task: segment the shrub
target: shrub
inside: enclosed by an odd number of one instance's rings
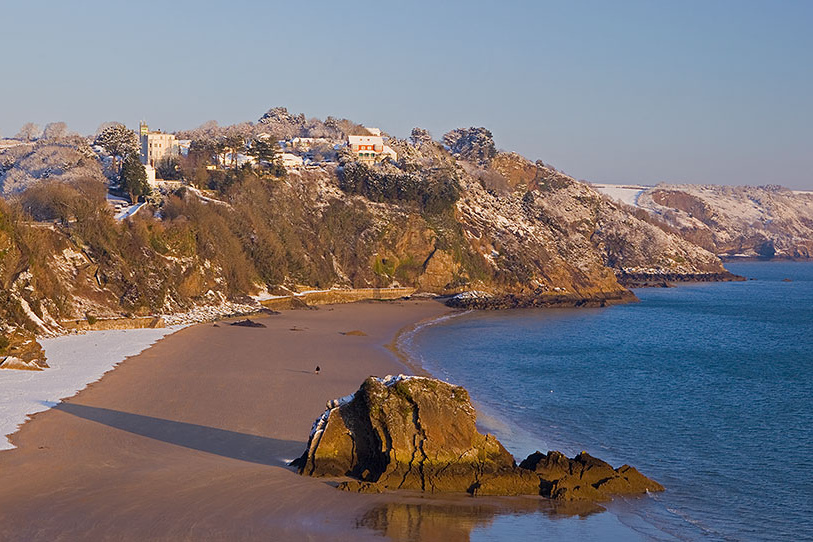
[[[432,170],[428,174],[403,172],[391,173],[379,170],[358,162],[350,162],[345,164],[339,173],[339,187],[347,193],[363,195],[372,201],[411,204],[417,205],[422,212],[433,214],[441,213],[452,207],[459,198],[459,184],[454,177],[441,170]]]

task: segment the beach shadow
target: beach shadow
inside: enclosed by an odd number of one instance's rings
[[[291,441],[247,434],[190,423],[169,420],[103,408],[65,402],[52,406],[53,409],[134,434],[183,447],[225,457],[269,466],[288,467],[287,462],[282,456],[297,457],[306,446],[305,442]]]

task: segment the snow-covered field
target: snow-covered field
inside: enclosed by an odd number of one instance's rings
[[[0,450],[14,448],[6,437],[16,431],[29,415],[46,410],[57,404],[60,400],[74,395],[91,383],[96,381],[126,358],[138,354],[163,337],[180,329],[185,326],[173,326],[156,329],[102,330],[41,340],[50,368],[40,372],[8,370],[0,370]]]
[[[624,185],[606,184],[592,183],[592,187],[599,192],[608,196],[614,199],[619,200],[631,206],[637,206],[638,196],[645,190],[652,187],[640,185]]]

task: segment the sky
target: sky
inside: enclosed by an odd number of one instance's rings
[[[642,183],[675,182],[760,185],[769,183],[813,191],[813,1],[692,0],[513,2],[449,1],[415,2],[229,1],[86,1],[0,0],[0,136],[13,137],[25,122],[65,121],[71,130],[91,135],[102,122],[117,120],[135,128],[142,118],[152,127],[172,131],[195,127],[211,119],[223,124],[256,120],[270,107],[281,106],[310,117],[342,116],[405,138],[416,125],[428,129],[436,139],[457,127],[484,126],[492,131],[497,146],[552,165],[577,178],[597,182]]]

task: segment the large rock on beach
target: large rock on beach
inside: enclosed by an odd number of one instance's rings
[[[561,500],[608,500],[610,494],[629,494],[663,490],[661,486],[626,465],[614,470],[609,464],[583,453],[570,460],[558,452],[532,454],[518,466],[513,457],[493,435],[479,433],[476,428],[476,414],[465,389],[433,378],[400,375],[383,378],[368,377],[355,394],[329,402],[326,411],[314,423],[306,451],[294,463],[302,475],[328,477],[350,477],[340,482],[339,488],[350,491],[375,492],[396,489],[407,489],[431,492],[466,492],[476,495],[541,495]]]

